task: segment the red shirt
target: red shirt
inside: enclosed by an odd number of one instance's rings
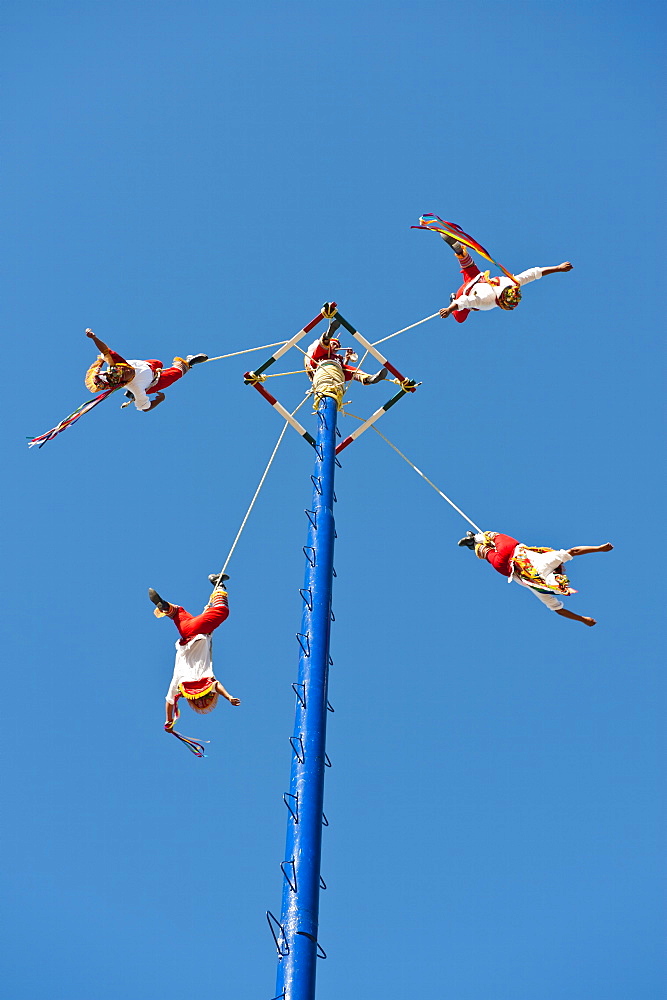
[[[320,343],[306,356],[309,363],[309,367],[313,370],[318,366],[312,362],[318,362],[325,359],[335,361],[340,364],[344,374],[346,382],[353,380],[356,375],[364,375],[355,368],[345,364],[342,357],[335,348],[330,347],[325,347]],[[360,381],[360,378],[355,379]]]
[[[162,361],[155,359],[148,359],[144,362],[155,372],[162,370],[163,366]],[[119,363],[129,365],[130,363],[115,351],[110,350],[110,354],[116,364]]]
[[[497,533],[494,540],[495,548],[490,550],[485,557],[498,572],[507,577],[511,576],[512,570],[512,556],[517,545],[520,544],[518,540],[502,533]]]

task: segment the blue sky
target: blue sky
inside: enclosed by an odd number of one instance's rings
[[[338,474],[336,580],[327,786],[320,937],[329,957],[319,968],[318,998],[450,997],[462,1000],[652,1000],[663,995],[664,697],[656,550],[662,544],[659,381],[664,320],[654,288],[661,267],[663,142],[660,137],[662,4],[388,3],[29,3],[3,6],[5,288],[5,649],[2,979],[14,1000],[153,1000],[168,991],[235,1000],[274,996],[275,958],[263,911],[279,912],[293,704],[311,450],[290,430],[230,566],[231,617],[216,638],[216,672],[243,706],[183,720],[182,731],[212,743],[202,762],[162,732],[163,700],[174,660],[172,623],[152,618],[148,585],[196,612],[208,596],[206,575],[221,566],[282,426],[278,417],[241,378],[262,353],[196,368],[153,414],[120,411],[114,397],[40,452],[24,446],[87,398],[81,379],[93,356],[83,332],[88,325],[125,356],[164,358],[203,350],[212,356],[288,338],[330,298],[373,341],[436,311],[457,285],[456,261],[437,237],[409,229],[425,211],[456,220],[513,270],[571,260],[576,268],[527,287],[519,311],[428,323],[389,342],[388,357],[423,386],[386,416],[378,427],[478,523],[540,546],[615,543],[614,553],[575,560],[571,608],[599,619],[595,629],[562,620],[455,545],[467,525],[371,431],[347,451]],[[386,399],[386,386],[351,391],[351,412],[366,414]],[[286,403],[300,399],[304,379],[293,375],[270,385]]]

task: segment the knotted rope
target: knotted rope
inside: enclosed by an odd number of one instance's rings
[[[343,398],[345,390],[345,376],[341,365],[335,361],[323,360],[319,364],[313,375],[313,388],[314,400],[313,407],[316,411],[322,398],[329,397],[335,399],[337,404],[338,410],[342,409]]]

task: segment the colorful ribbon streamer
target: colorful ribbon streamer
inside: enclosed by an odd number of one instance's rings
[[[196,756],[200,758],[203,758],[207,756],[205,752],[203,744],[195,740],[186,737],[176,731],[172,728],[165,731],[169,732],[186,745],[191,752]],[[204,741],[205,743],[209,743],[211,741]]]
[[[100,393],[90,400],[80,406],[72,413],[61,421],[52,429],[28,441],[28,447],[31,448],[37,445],[40,449],[46,443],[54,438],[63,431],[74,424],[80,417],[89,412],[118,388],[118,386],[114,386]]]
[[[457,224],[443,220],[439,217],[431,213],[420,216],[419,225],[410,227],[417,229],[427,229],[450,236],[465,245],[474,250],[490,262],[500,266],[483,246],[472,237],[464,232]]]
[[[463,231],[457,224],[443,220],[430,212],[420,217],[419,225],[410,227],[417,229],[425,229],[448,235],[476,252],[499,268],[511,280],[518,286],[517,278],[501,264],[491,256],[487,250],[471,236]]]

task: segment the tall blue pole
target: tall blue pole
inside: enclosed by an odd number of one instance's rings
[[[303,597],[304,603],[301,631],[299,636],[300,652],[294,732],[290,741],[293,753],[289,794],[285,796],[288,812],[285,860],[282,865],[284,877],[279,942],[280,957],[277,978],[277,996],[290,1000],[314,1000],[318,951],[318,925],[323,807],[329,654],[335,529],[333,512],[337,407],[335,399],[324,397],[319,404],[312,510],[308,512],[309,524]]]

